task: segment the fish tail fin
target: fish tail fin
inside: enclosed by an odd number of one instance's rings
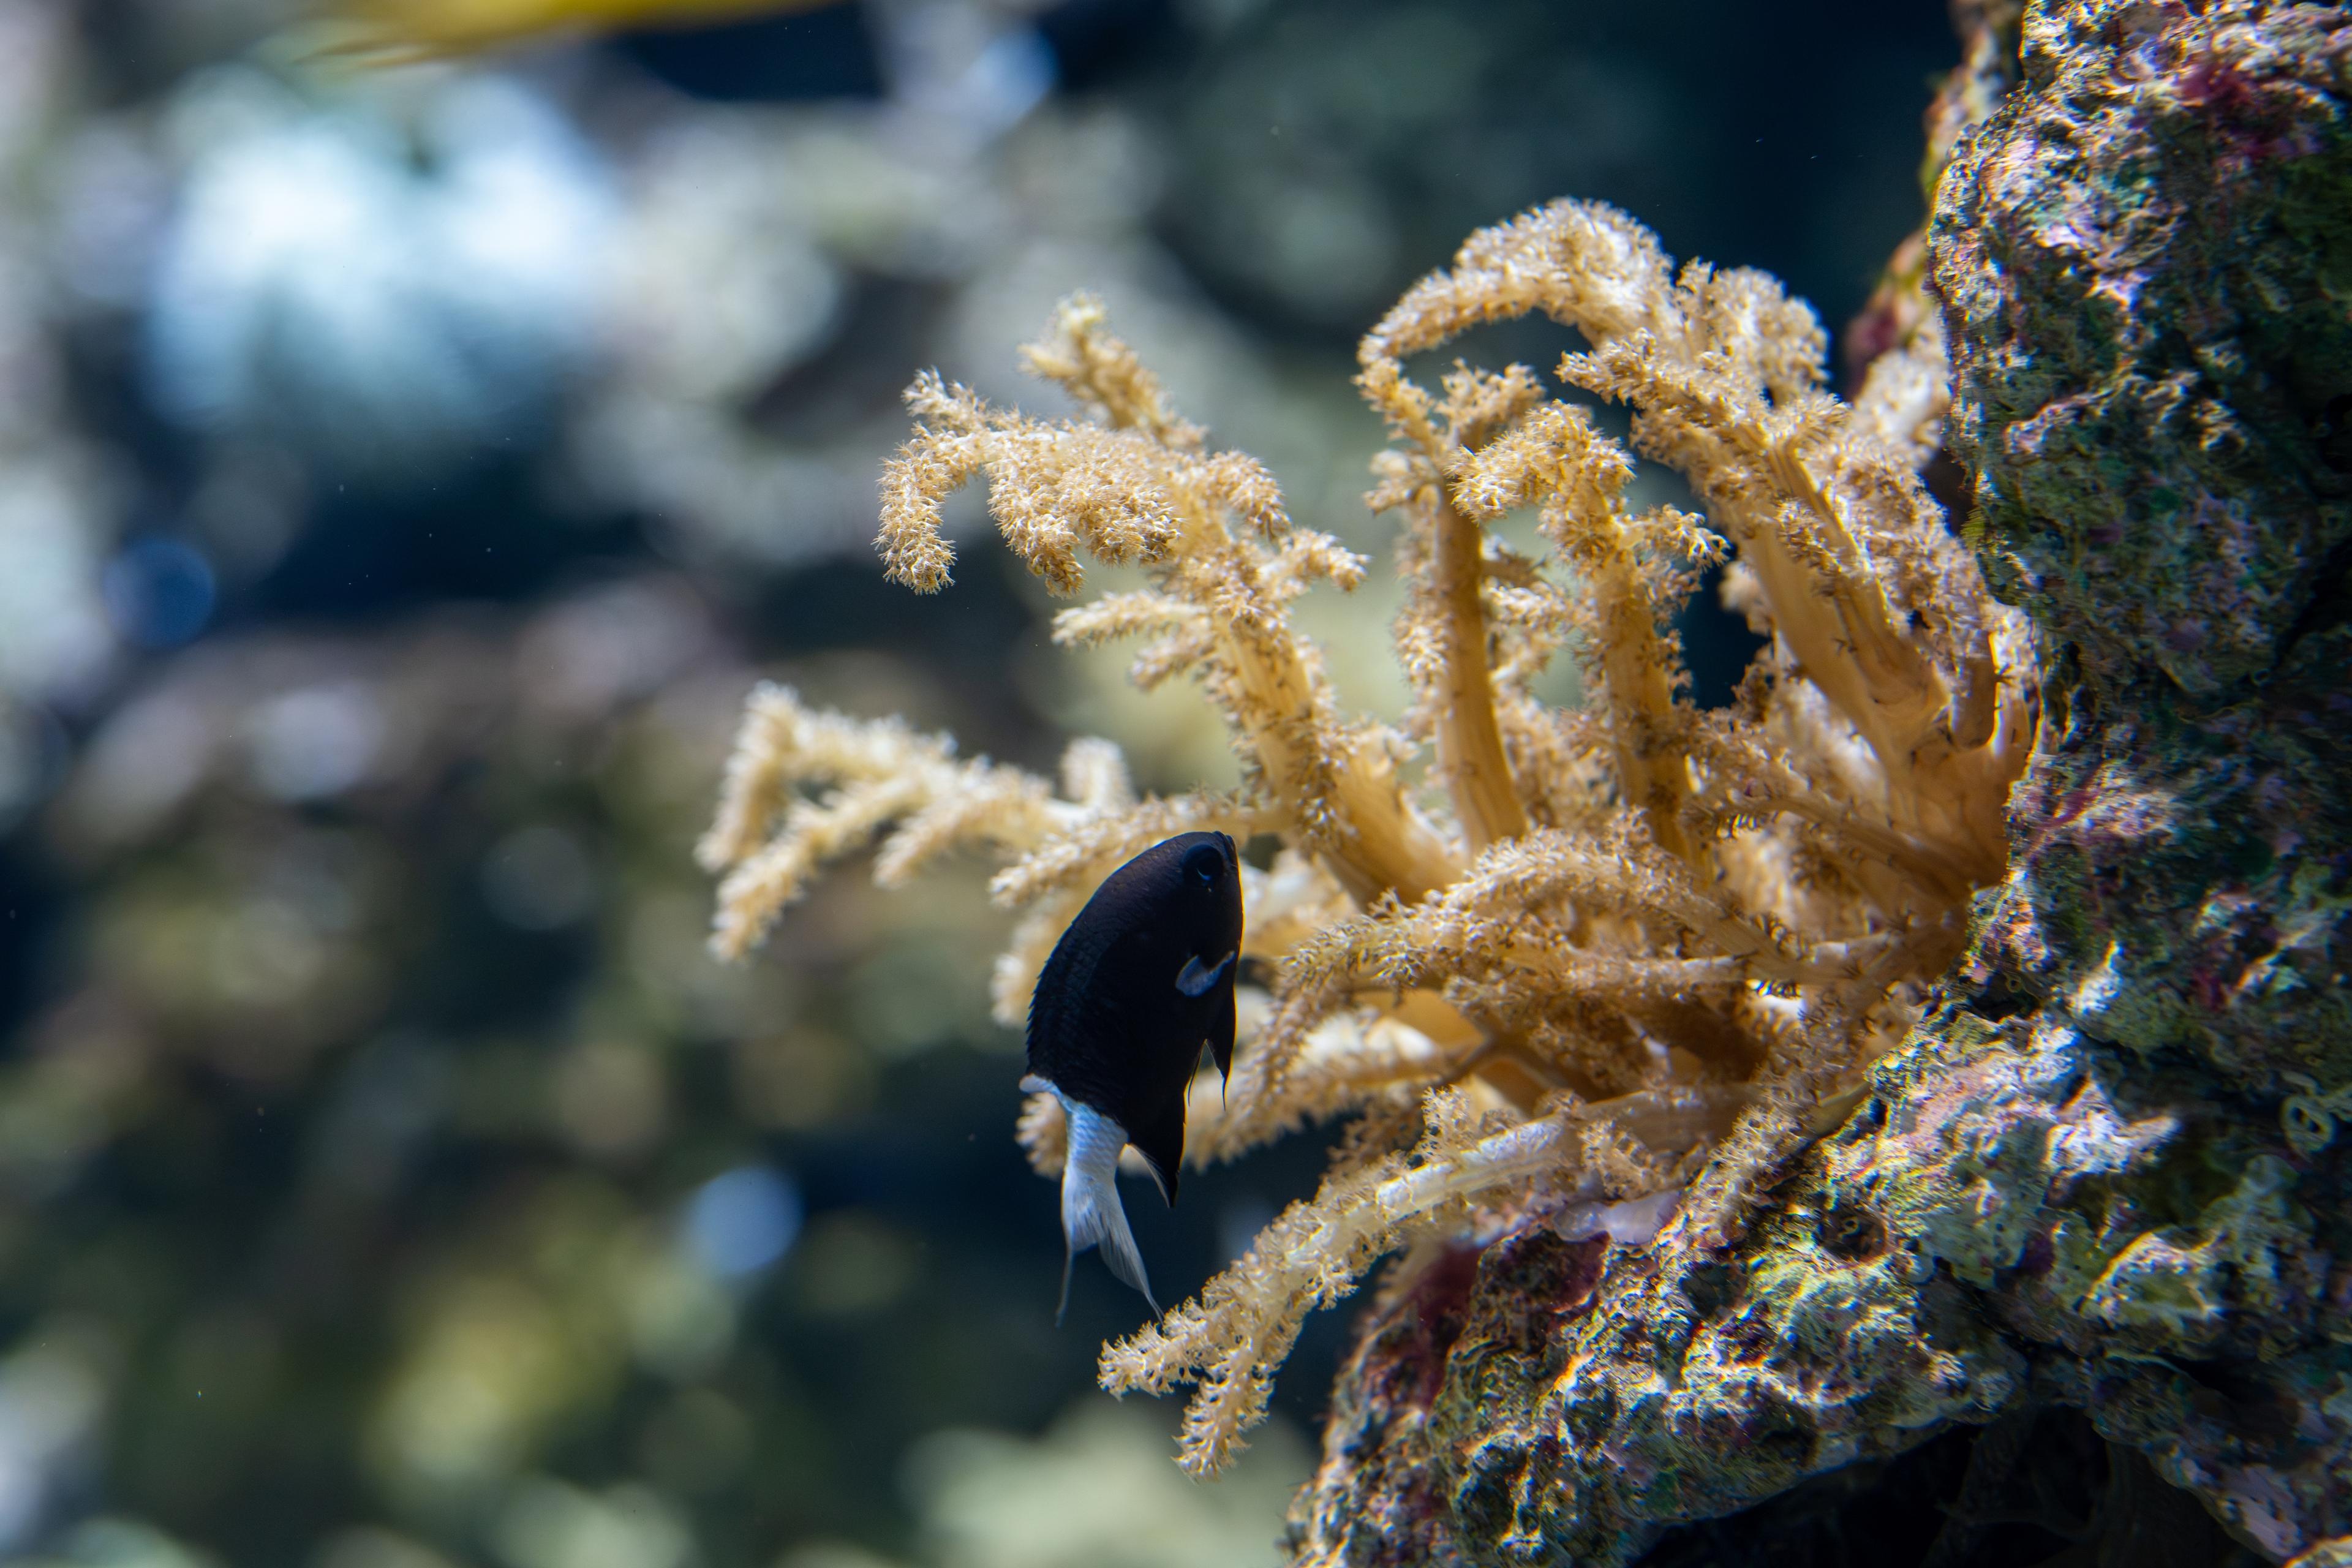
[[[1066,1245],[1061,1308],[1057,1311],[1057,1325],[1066,1306],[1071,1270],[1076,1255],[1097,1245],[1112,1275],[1144,1295],[1156,1317],[1160,1312],[1116,1185],[1118,1154],[1129,1140],[1118,1122],[1090,1106],[1067,1101],[1069,1130],[1062,1187],[1062,1218]]]

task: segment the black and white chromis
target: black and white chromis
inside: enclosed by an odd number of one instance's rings
[[[1060,1200],[1066,1250],[1058,1321],[1067,1304],[1071,1266],[1077,1254],[1098,1245],[1113,1275],[1139,1291],[1158,1312],[1114,1180],[1121,1150],[1135,1147],[1170,1205],[1175,1202],[1183,1143],[1186,1092],[1205,1046],[1222,1074],[1229,1075],[1235,1031],[1234,985],[1244,920],[1239,860],[1234,839],[1223,832],[1190,832],[1154,845],[1110,873],[1064,932],[1040,973],[1028,1016],[1025,1089],[1056,1094],[1066,1114],[1067,1136]]]

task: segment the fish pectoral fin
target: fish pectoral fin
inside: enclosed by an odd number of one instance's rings
[[[1213,967],[1204,966],[1197,956],[1190,957],[1176,978],[1176,988],[1185,996],[1196,998],[1205,995],[1231,973],[1236,962],[1237,954],[1230,952]]]

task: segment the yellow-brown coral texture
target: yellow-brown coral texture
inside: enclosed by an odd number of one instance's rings
[[[1248,949],[1281,976],[1241,1044],[1229,1092],[1196,1087],[1187,1160],[1223,1160],[1311,1121],[1360,1112],[1329,1177],[1192,1302],[1104,1353],[1103,1381],[1116,1392],[1197,1383],[1181,1458],[1197,1474],[1220,1468],[1255,1422],[1305,1312],[1345,1295],[1383,1252],[1570,1205],[1698,1184],[1678,1224],[1701,1228],[1731,1223],[1745,1183],[1908,1026],[1919,990],[1958,952],[1969,894],[2004,873],[2003,804],[2036,722],[2021,622],[1992,600],[1913,471],[1941,416],[1942,358],[1931,334],[1885,360],[1854,407],[1822,389],[1824,338],[1811,310],[1759,272],[1671,266],[1647,230],[1605,205],[1561,202],[1472,237],[1450,269],[1417,284],[1363,342],[1359,385],[1392,431],[1369,502],[1405,520],[1396,561],[1408,592],[1394,639],[1415,700],[1401,724],[1347,716],[1289,606],[1318,579],[1353,587],[1365,563],[1328,536],[1292,526],[1270,475],[1244,455],[1212,450],[1084,298],[1066,304],[1028,364],[1078,402],[1082,417],[1049,422],[995,408],[928,374],[908,395],[919,426],[884,478],[881,545],[891,576],[924,592],[948,581],[941,499],[980,476],[1006,541],[1057,594],[1083,587],[1081,557],[1142,564],[1151,585],[1062,611],[1058,642],[1142,637],[1136,680],[1194,679],[1227,721],[1244,775],[1237,791],[1139,801],[1108,742],[1074,743],[1060,789],[898,726],[810,711],[780,688],[754,695],[704,861],[723,873],[716,946],[745,952],[822,861],[879,838],[878,877],[895,883],[950,847],[981,841],[1008,858],[993,894],[1026,911],[994,982],[999,1016],[1016,1023],[1045,952],[1101,876],[1154,840],[1195,826],[1280,844],[1267,869],[1246,872]],[[1528,367],[1453,369],[1433,391],[1406,364],[1475,326],[1533,312],[1578,329],[1589,346],[1557,367],[1560,382],[1633,408],[1633,447],[1684,475],[1706,515],[1631,505],[1632,456]],[[1691,704],[1672,619],[1707,566],[1721,562],[1727,601],[1769,640],[1728,709]],[[1041,1171],[1058,1167],[1060,1124],[1049,1098],[1024,1111],[1019,1133]],[[1532,679],[1559,655],[1577,660],[1586,700],[1565,710],[1536,697]],[[1550,551],[1540,560],[1507,548],[1491,525],[1531,507]]]

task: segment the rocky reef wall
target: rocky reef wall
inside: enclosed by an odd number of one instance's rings
[[[2179,1492],[2080,1523],[2087,1562],[2161,1562],[2150,1521],[2171,1518],[2174,1552],[2212,1526],[2164,1510],[2192,1497],[2248,1561],[2352,1563],[2352,1008],[2345,988],[2352,868],[2352,15],[2338,5],[2096,0],[2027,7],[2013,90],[1958,147],[1937,185],[1927,259],[1954,362],[1948,446],[1974,487],[1958,521],[2000,594],[2033,616],[2044,708],[2042,746],[2011,805],[2011,875],[1979,899],[1971,950],[1855,1108],[1790,1164],[1735,1242],[1673,1228],[1650,1250],[1566,1240],[1539,1226],[1427,1266],[1374,1309],[1336,1395],[1322,1471],[1293,1511],[1291,1549],[1303,1562],[1629,1564],[1671,1548],[1670,1533],[1981,1428],[1953,1484],[1979,1505],[2020,1462],[2019,1436],[2044,1412],[2077,1411],[2105,1446],[2116,1487],[2144,1466]],[[1993,1518],[1981,1505],[1933,1526],[1926,1563],[1974,1562]]]

